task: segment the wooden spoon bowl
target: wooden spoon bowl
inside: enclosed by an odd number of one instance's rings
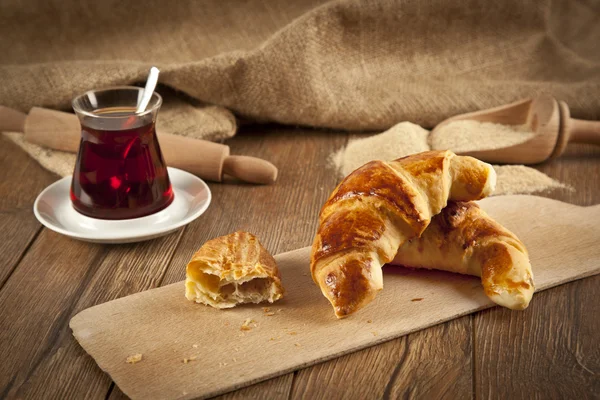
[[[524,142],[503,148],[464,152],[458,154],[472,156],[485,161],[495,163],[522,164],[536,164],[561,155],[568,142],[574,142],[600,144],[600,122],[594,121],[584,121],[570,118],[570,113],[567,104],[563,102],[557,102],[553,97],[546,95],[541,95],[535,98],[523,100],[490,109],[459,115],[447,119],[436,126],[432,133],[451,122],[461,120],[472,120],[482,122],[498,123],[508,125],[521,125],[526,124],[536,135]]]

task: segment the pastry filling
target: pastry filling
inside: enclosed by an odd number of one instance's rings
[[[277,300],[281,297],[273,280],[266,276],[243,277],[236,280],[232,280],[222,279],[218,276],[195,269],[186,277],[186,297],[190,300],[220,308],[226,308],[233,307],[237,304],[246,303],[259,303],[263,301],[273,302]]]

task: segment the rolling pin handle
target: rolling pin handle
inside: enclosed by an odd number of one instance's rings
[[[0,106],[0,132],[23,132],[25,123],[25,120],[27,116],[26,114],[17,110],[4,106]]]
[[[247,156],[228,156],[225,160],[223,166],[223,173],[231,176],[246,182],[258,184],[271,184],[275,182],[277,178],[278,172],[277,168],[268,161],[258,158]]]

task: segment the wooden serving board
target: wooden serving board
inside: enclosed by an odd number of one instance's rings
[[[70,323],[74,335],[81,345],[111,377],[125,394],[133,398],[158,399],[208,397],[229,391],[398,337],[494,305],[484,294],[478,278],[436,271],[416,270],[388,266],[384,268],[384,289],[372,303],[356,314],[344,320],[337,320],[329,304],[312,281],[309,271],[309,247],[276,256],[287,292],[283,300],[269,306],[276,315],[266,316],[260,304],[221,311],[185,300],[183,282],[136,294],[87,309],[74,316]],[[494,218],[518,235],[529,250],[538,291],[600,272],[600,206],[580,207],[545,198],[530,196],[501,196],[483,200],[479,203]],[[137,353],[143,354],[143,360],[135,364],[127,364],[126,357]],[[239,329],[248,318],[256,324],[248,332]],[[196,357],[186,364],[183,359]]]

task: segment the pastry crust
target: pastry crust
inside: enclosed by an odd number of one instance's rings
[[[494,190],[496,177],[492,166],[470,157],[458,156],[449,151],[430,151],[402,158],[391,162],[373,161],[359,168],[345,178],[333,192],[321,210],[319,227],[313,243],[311,258],[311,270],[313,278],[326,298],[330,301],[338,318],[342,318],[356,311],[371,301],[383,287],[382,264],[392,261],[399,248],[405,241],[420,236],[428,226],[432,217],[440,212],[448,200],[461,201],[478,200],[488,195]]]
[[[259,303],[265,301],[272,303],[282,297],[284,292],[276,262],[253,234],[239,231],[228,235],[209,240],[196,252],[186,267],[186,298],[195,302],[209,305],[218,308],[230,308],[242,303]]]
[[[533,275],[527,251],[524,245],[515,235],[488,216],[477,204],[470,202],[449,202],[442,212],[434,217],[422,236],[408,241],[401,246],[392,264],[418,268],[436,269],[481,277],[483,287],[487,296],[496,303],[508,308],[520,310],[527,307],[534,293]]]

